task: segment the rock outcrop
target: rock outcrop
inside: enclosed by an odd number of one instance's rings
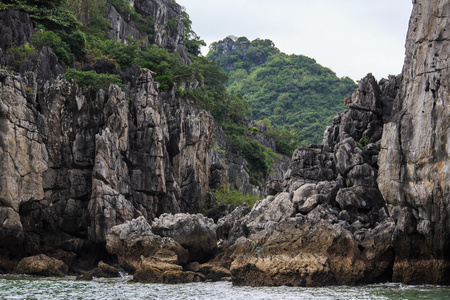
[[[179,243],[172,239],[162,237],[153,233],[152,228],[142,215],[141,217],[134,219],[113,227],[107,237],[107,242],[106,247],[109,252],[116,255],[119,261],[119,265],[127,271],[132,272],[139,268],[142,262],[142,257],[152,258],[154,259],[159,258],[158,261],[180,265],[186,263],[188,259],[188,252]],[[170,256],[170,260],[166,259]]]
[[[129,1],[131,6],[143,17],[141,23],[145,23],[147,28],[143,29],[141,25],[131,20],[129,16],[122,16],[113,5],[107,3],[107,10],[106,17],[111,23],[110,38],[126,44],[128,39],[133,39],[139,41],[145,45],[157,45],[172,52],[178,52],[184,62],[190,62],[184,42],[185,36],[185,30],[181,15],[183,10],[180,5],[174,1],[170,0],[146,0],[144,1]]]
[[[394,114],[384,127],[379,160],[379,172],[378,183],[390,213],[396,224],[394,239],[396,258],[394,269],[394,280],[413,284],[418,283],[450,284],[450,222],[450,164],[449,155],[450,130],[449,89],[450,75],[449,71],[450,5],[448,1],[442,0],[427,1],[415,0],[406,42],[406,56],[403,71],[403,81],[394,105]]]
[[[244,158],[237,155],[231,151],[230,142],[220,126],[215,125],[214,128],[213,144],[211,148],[209,156],[210,173],[210,177],[209,185],[211,189],[218,189],[222,186],[228,186],[233,189],[238,190],[246,194],[253,194],[260,195],[262,192],[258,186],[253,185],[249,182],[250,178],[247,161]]]
[[[46,256],[48,255],[41,254],[41,255],[32,256],[24,258],[20,261],[17,267],[16,272],[22,274],[26,274],[44,276],[63,276],[67,275],[69,269],[67,265],[62,261],[58,259]]]
[[[405,64],[402,75],[378,81],[370,74],[360,81],[358,90],[344,102],[349,108],[334,118],[333,123],[324,133],[323,145],[303,146],[296,150],[290,161],[282,160],[268,177],[266,191],[250,184],[245,160],[227,153],[227,141],[208,112],[183,105],[174,92],[162,93],[150,70],[133,67],[121,74],[128,93],[114,85],[94,93],[62,78],[64,67],[49,47],[29,56],[16,72],[0,67],[0,252],[0,270],[49,276],[66,274],[73,265],[86,269],[98,265],[101,273],[117,276],[115,269],[103,263],[97,264],[100,259],[117,260],[122,268],[135,274],[135,280],[142,282],[180,283],[231,278],[235,285],[281,285],[304,286],[369,283],[389,280],[410,283],[450,284],[449,140],[450,134],[448,51],[450,3],[443,0],[415,0],[407,39]],[[130,1],[137,12],[154,20],[154,35],[136,35],[137,24],[124,18],[109,4],[108,18],[113,19],[111,35],[122,41],[131,36],[178,52],[187,63],[180,6],[169,0]],[[210,187],[216,188],[225,183],[247,193],[268,195],[252,208],[244,205],[233,210],[229,205],[215,215],[217,222],[198,214],[208,197]],[[0,13],[0,35],[20,45],[29,42],[33,28],[26,14],[6,11]],[[230,40],[219,46],[225,51],[231,47],[241,47],[245,56],[246,42]],[[91,69],[115,72],[114,67],[100,61]],[[8,56],[1,56],[0,65],[9,66]],[[260,135],[261,141],[272,148],[271,141]],[[0,47],[4,52],[8,46],[3,43]],[[205,261],[218,252],[213,261]]]
[[[382,196],[377,187],[377,162],[383,123],[382,111],[386,107],[392,107],[391,102],[395,97],[399,87],[400,77],[391,77],[378,83],[370,74],[362,80],[358,89],[346,102],[350,109],[334,118],[334,125],[326,130],[323,145],[314,145],[298,148],[292,157],[291,170],[287,172],[282,191],[257,203],[249,213],[242,216],[243,209],[239,209],[218,221],[220,237],[225,239],[221,245],[232,261],[230,269],[233,283],[239,285],[281,285],[308,286],[361,283],[388,279],[394,260],[394,252],[391,242],[394,226],[387,213]]]
[[[214,223],[212,219],[207,218],[201,214],[163,214],[152,222],[152,231],[162,237],[169,237],[177,242],[189,251],[190,260],[202,261],[211,256],[217,248],[217,242],[216,231],[217,227]]]
[[[31,43],[31,35],[33,32],[33,27],[29,17],[26,13],[17,11],[5,10],[0,13],[0,36],[2,37],[0,40],[0,49],[6,50],[13,45],[18,46],[23,45],[27,43]]]
[[[213,129],[213,117],[207,112],[182,105],[173,92],[160,93],[152,72],[146,69],[132,68],[124,73],[124,81],[131,80],[128,97],[119,87],[112,86],[95,94],[59,77],[65,70],[49,47],[44,47],[39,53],[33,54],[20,66],[20,74],[4,69],[0,69],[0,162],[2,170],[0,177],[0,222],[1,250],[14,257],[49,252],[57,248],[91,257],[100,253],[95,245],[102,247],[106,244],[106,237],[112,227],[140,216],[150,220],[164,213],[198,212],[208,192],[209,176],[208,159]],[[19,34],[18,42],[23,40]],[[29,35],[24,41],[30,40]]]

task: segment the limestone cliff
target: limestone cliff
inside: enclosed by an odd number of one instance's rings
[[[402,75],[377,82],[370,76],[363,79],[357,91],[345,103],[349,108],[346,112],[335,117],[333,126],[325,131],[323,146],[300,147],[294,154],[283,192],[257,203],[251,211],[238,210],[219,220],[218,232],[224,240],[226,251],[233,261],[230,270],[235,284],[265,285],[289,284],[294,285],[349,284],[385,280],[415,284],[450,284],[449,213],[449,118],[449,77],[448,64],[450,4],[446,0],[415,1],[406,42],[406,57]]]
[[[78,258],[101,255],[95,245],[104,246],[106,237],[112,227],[140,216],[150,220],[164,213],[198,212],[209,189],[209,154],[213,131],[213,118],[208,112],[183,105],[173,92],[165,93],[158,91],[159,84],[154,80],[155,74],[146,69],[132,68],[124,72],[123,80],[128,84],[127,94],[116,86],[94,93],[62,78],[65,69],[50,48],[45,47],[38,53],[31,54],[20,66],[18,72],[10,71],[8,56],[2,55],[0,61],[5,67],[0,69],[0,163],[2,171],[0,175],[0,251],[3,257],[16,257],[37,253],[49,253],[57,249],[76,253]],[[25,13],[3,10],[0,15],[5,42],[12,41],[19,46],[30,41],[33,30],[29,17]],[[172,1],[154,1],[157,7],[150,10],[161,14],[155,26],[173,17],[180,23],[180,7]],[[181,51],[182,25],[176,40],[172,51]],[[170,48],[171,39],[161,33],[159,43]],[[0,261],[0,269],[9,270]]]
[[[142,282],[151,280],[145,270],[154,270],[155,260],[169,261],[181,280],[188,275],[198,279],[195,264],[179,266],[200,256],[205,259],[215,254],[217,233],[220,255],[206,269],[219,266],[220,279],[231,274],[234,284],[263,285],[301,285],[352,284],[392,280],[410,283],[450,284],[449,139],[449,79],[448,64],[450,3],[443,0],[415,0],[407,39],[405,64],[402,75],[378,81],[370,74],[361,80],[359,87],[345,102],[349,109],[335,118],[324,134],[323,144],[297,148],[290,162],[284,162],[269,176],[268,195],[251,209],[247,206],[240,207],[214,222],[199,215],[164,215],[164,213],[197,212],[207,197],[209,186],[233,182],[237,188],[256,193],[257,189],[249,184],[244,160],[223,151],[227,145],[209,112],[183,105],[173,92],[162,93],[150,70],[133,67],[125,71],[122,77],[129,90],[127,94],[116,85],[94,93],[62,78],[64,67],[48,47],[29,56],[16,71],[0,67],[0,246],[0,272],[11,271],[15,266],[7,260],[27,255],[44,253],[67,262],[77,259],[76,268],[91,267],[97,258],[108,256],[105,247],[121,261],[139,270]],[[131,1],[140,14],[155,18],[155,36],[142,37],[145,43],[153,43],[181,53],[182,26],[178,18],[179,30],[170,34],[164,32],[167,21],[180,16],[180,7],[169,0]],[[29,42],[33,29],[27,16],[21,12],[0,12],[0,31],[8,41]],[[122,40],[132,34],[136,24],[126,21],[110,7],[108,16],[119,21],[113,24],[111,35]],[[8,56],[0,55],[0,64],[9,66]],[[144,253],[154,258],[140,259]],[[134,253],[130,263],[128,257],[129,251]],[[213,145],[214,130],[217,145]]]
[[[140,215],[150,219],[165,212],[196,212],[208,189],[208,151],[212,133],[212,117],[207,113],[180,105],[172,94],[159,93],[150,71],[140,72],[136,89],[136,98],[130,102],[120,89],[112,85],[108,91],[100,91],[93,99],[75,84],[59,79],[54,80],[38,90],[26,91],[33,85],[22,77],[11,74],[3,70],[1,74],[1,160],[2,164],[1,189],[1,208],[2,236],[11,238],[1,239],[9,246],[13,238],[18,244],[23,240],[27,251],[37,251],[43,244],[49,246],[68,241],[72,243],[86,241],[104,242],[110,228]]]
[[[390,213],[396,224],[394,243],[396,251],[396,262],[394,268],[394,280],[412,283],[449,283],[450,261],[450,152],[449,148],[450,138],[449,119],[450,121],[449,74],[450,3],[445,0],[424,1],[415,0],[406,42],[406,56],[403,71],[403,81],[394,105],[395,115],[384,127],[379,160],[379,174],[378,183]]]
[[[111,23],[110,38],[114,40],[118,40],[125,44],[129,38],[141,41],[144,45],[152,44],[157,45],[172,52],[178,52],[185,62],[189,61],[184,43],[185,34],[181,16],[181,6],[174,1],[170,0],[147,0],[143,1],[129,1],[131,6],[145,19],[151,20],[151,33],[146,33],[139,29],[139,25],[130,20],[125,20],[113,5],[108,4],[106,16]],[[175,28],[169,28],[169,21],[175,20]]]

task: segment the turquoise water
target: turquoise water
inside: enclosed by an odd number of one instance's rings
[[[22,299],[39,300],[48,299],[52,300],[63,299],[124,299],[128,300],[141,299],[204,299],[212,300],[243,299],[247,300],[258,299],[276,300],[287,299],[319,299],[323,300],[332,299],[450,299],[450,287],[428,286],[411,286],[399,284],[385,284],[350,287],[343,286],[339,287],[306,288],[286,287],[233,287],[230,282],[204,283],[198,283],[175,285],[127,283],[128,278],[108,280],[104,279],[96,279],[90,282],[75,281],[71,278],[62,279],[58,278],[41,278],[26,276],[0,276],[0,299]]]

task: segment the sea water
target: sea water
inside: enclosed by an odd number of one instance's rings
[[[28,276],[1,276],[0,278],[0,299],[56,300],[61,299],[124,299],[128,300],[139,299],[205,299],[212,300],[243,299],[247,300],[258,299],[274,299],[278,300],[287,299],[387,299],[450,299],[450,287],[432,286],[428,285],[418,286],[413,286],[393,283],[356,286],[336,286],[313,288],[291,287],[237,287],[228,282],[182,284],[178,285],[129,283],[130,276],[117,279],[95,279],[91,281],[77,281],[70,277],[66,278],[43,278]]]

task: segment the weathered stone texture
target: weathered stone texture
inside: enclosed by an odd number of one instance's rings
[[[189,251],[189,256],[191,261],[201,261],[211,256],[217,248],[217,240],[216,233],[217,227],[212,220],[200,214],[164,214],[153,221],[152,226],[153,232],[163,237],[171,238],[180,244]]]
[[[180,53],[182,59],[186,62],[191,61],[188,57],[186,48],[184,44],[185,32],[184,25],[181,20],[181,6],[173,0],[147,0],[143,1],[130,1],[130,5],[134,7],[135,11],[141,15],[144,20],[148,18],[152,20],[153,24],[152,28],[147,28],[152,31],[144,33],[136,22],[132,21],[128,16],[122,16],[113,5],[107,4],[108,10],[106,14],[107,19],[111,22],[110,38],[125,43],[130,38],[140,41],[143,45],[157,45],[172,52],[176,52]],[[176,24],[175,28],[169,25],[169,20],[175,20]]]
[[[74,237],[103,244],[110,229],[114,226],[141,215],[150,220],[163,213],[197,212],[208,190],[209,175],[208,157],[212,134],[212,118],[209,113],[180,105],[173,94],[160,94],[151,72],[147,70],[140,71],[135,84],[136,98],[130,101],[118,87],[112,86],[106,91],[100,91],[95,96],[81,89],[75,84],[59,79],[50,80],[42,86],[37,84],[33,72],[26,78],[15,76],[2,69],[0,83],[1,95],[1,136],[0,159],[3,172],[0,176],[1,222],[1,236],[11,238],[6,246],[21,242],[25,236],[24,250],[31,253],[55,247]]]
[[[396,266],[394,270],[394,277],[405,282],[418,282],[423,273],[420,268],[429,269],[429,275],[423,278],[423,283],[450,283],[450,276],[440,276],[449,270],[448,263],[440,264],[438,275],[433,270],[437,264],[429,261],[434,260],[448,261],[450,250],[450,172],[449,147],[450,137],[449,80],[450,76],[448,66],[450,31],[449,19],[450,13],[450,4],[444,0],[423,1],[415,0],[406,43],[406,56],[403,71],[403,80],[399,94],[394,103],[394,115],[384,128],[379,161],[379,187],[387,203],[389,211],[396,223],[395,243],[396,253]],[[405,267],[409,261],[416,266],[421,266],[415,274]]]
[[[324,136],[324,145],[312,145],[298,148],[292,157],[291,168],[286,173],[281,192],[258,202],[248,214],[242,214],[242,207],[219,220],[219,237],[226,239],[219,245],[232,260],[230,269],[233,283],[240,285],[283,285],[308,286],[363,283],[390,279],[389,275],[394,261],[392,242],[394,223],[389,219],[382,196],[377,187],[377,161],[383,121],[382,112],[385,106],[391,107],[398,90],[399,77],[392,77],[378,84],[371,74],[362,79],[358,90],[346,101],[349,109],[335,118],[334,125],[326,130]]]

